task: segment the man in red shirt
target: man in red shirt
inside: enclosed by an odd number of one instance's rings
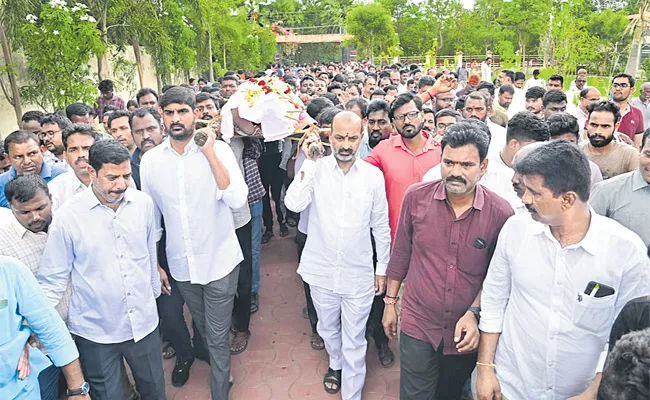
[[[635,78],[627,74],[623,73],[614,76],[611,90],[613,102],[619,106],[621,117],[618,132],[626,134],[635,144],[638,151],[641,147],[641,140],[645,129],[643,112],[638,108],[629,104],[635,91]]]
[[[391,229],[391,235],[394,239],[404,194],[410,186],[421,181],[424,174],[431,168],[440,163],[441,150],[439,145],[434,142],[429,134],[423,131],[422,101],[420,97],[407,92],[398,95],[391,105],[389,116],[396,130],[399,134],[382,141],[374,147],[372,153],[364,160],[378,168],[384,173],[389,209],[389,222]]]
[[[395,307],[401,282],[408,277],[402,302],[400,344],[400,400],[444,399],[459,400],[463,386],[476,364],[479,339],[478,322],[480,315],[480,291],[502,226],[514,212],[505,200],[477,183],[486,172],[488,161],[486,157],[490,140],[487,125],[468,119],[451,126],[443,137],[441,173],[443,179],[414,185],[406,192],[387,273],[388,281],[383,322],[387,336],[394,339],[397,334],[397,315]]]

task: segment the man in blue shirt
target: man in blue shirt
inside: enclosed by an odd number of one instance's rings
[[[17,175],[28,174],[39,174],[47,183],[52,179],[66,171],[66,169],[58,166],[52,166],[44,162],[42,153],[40,149],[40,142],[38,138],[35,134],[25,131],[18,131],[12,133],[5,139],[4,146],[4,150],[8,155],[12,167],[6,172],[0,175],[0,206],[10,208],[9,204],[5,196],[4,190],[7,183]]]
[[[63,321],[43,294],[34,276],[26,266],[16,259],[8,257],[0,256],[0,361],[0,399],[27,399],[40,398],[38,375],[53,365],[62,367],[68,384],[69,394],[78,393],[73,399],[86,397],[88,386],[85,382],[78,358],[78,351]],[[29,372],[24,371],[25,360],[20,358],[32,331],[36,334],[49,353],[49,359],[39,349],[29,346]]]

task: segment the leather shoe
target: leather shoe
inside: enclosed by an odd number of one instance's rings
[[[186,383],[189,378],[190,369],[194,361],[194,357],[184,359],[177,356],[175,366],[172,373],[172,385],[176,387],[180,387],[186,384]]]
[[[381,365],[386,368],[389,368],[393,366],[395,361],[393,352],[392,351],[387,344],[383,344],[377,347],[378,355]]]

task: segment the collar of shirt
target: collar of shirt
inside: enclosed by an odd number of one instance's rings
[[[91,183],[88,187],[89,190],[84,191],[81,204],[89,210],[97,206],[104,206],[100,201],[92,188],[93,184]],[[122,207],[123,205],[128,203],[132,201],[130,190],[130,186],[125,192],[122,200],[118,209]]]
[[[182,156],[191,150],[191,151],[196,152],[195,153],[200,151],[200,149],[196,144],[192,138],[187,144],[184,149],[184,151],[183,155],[178,155]],[[164,147],[163,148],[163,149],[172,151],[177,154],[179,153],[171,146],[171,139],[170,139],[163,141],[160,146]]]
[[[345,176],[346,175],[343,171],[339,166],[337,161],[334,155],[330,155],[323,158],[323,162],[327,165],[328,165],[330,169],[337,173],[341,176]],[[353,170],[357,170],[359,167],[359,162],[356,158],[355,161],[352,166],[348,172],[348,174],[352,172]]]
[[[136,148],[136,149],[132,155],[131,158],[131,162],[136,165],[139,166],[140,164],[140,159],[141,161],[140,154],[142,153],[140,149],[138,148]]]
[[[483,209],[485,195],[484,194],[484,189],[481,185],[477,184],[475,187],[475,194],[473,203],[472,208],[479,210]],[[434,194],[434,199],[441,201],[446,201],[447,199],[446,191],[444,183],[439,185]]]
[[[401,135],[397,134],[398,135],[393,135],[387,140],[391,140],[394,147],[401,147],[405,151],[417,157],[419,155],[425,153],[430,150],[432,150],[438,145],[432,141],[432,137],[426,132],[422,130],[422,135],[427,139],[426,144],[418,154],[414,154],[407,148]]]
[[[640,169],[638,169],[634,172],[632,180],[633,190],[634,191],[636,191],[644,188],[650,186],[650,183],[649,183],[644,179]]]
[[[631,111],[631,107],[629,102],[625,102],[626,106],[625,108],[618,106],[620,107],[620,111],[621,119],[627,114]]]
[[[12,227],[16,234],[19,239],[23,239],[28,230],[28,229],[22,226],[18,220],[14,217],[10,222],[10,226]]]
[[[603,246],[598,237],[597,228],[593,227],[595,212],[591,206],[589,206],[591,217],[591,222],[586,234],[580,242],[566,247],[563,249],[573,249],[582,248],[589,253],[593,255],[598,255],[599,251],[599,246]],[[561,248],[559,241],[554,237],[550,229],[550,226],[542,223],[537,223],[531,228],[532,234],[544,234],[556,247]]]

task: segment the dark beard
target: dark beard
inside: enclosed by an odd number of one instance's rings
[[[417,127],[416,126],[412,124],[408,124],[404,126],[398,131],[401,136],[406,139],[411,139],[415,137],[421,132],[423,125],[423,123],[419,123],[421,124]],[[410,133],[406,133],[405,128],[410,125],[416,128]]]
[[[604,147],[608,145],[613,141],[614,137],[613,135],[608,138],[607,138],[600,142],[596,142],[592,140],[592,136],[588,136],[590,137],[588,138],[590,143],[593,147],[600,148]]]

